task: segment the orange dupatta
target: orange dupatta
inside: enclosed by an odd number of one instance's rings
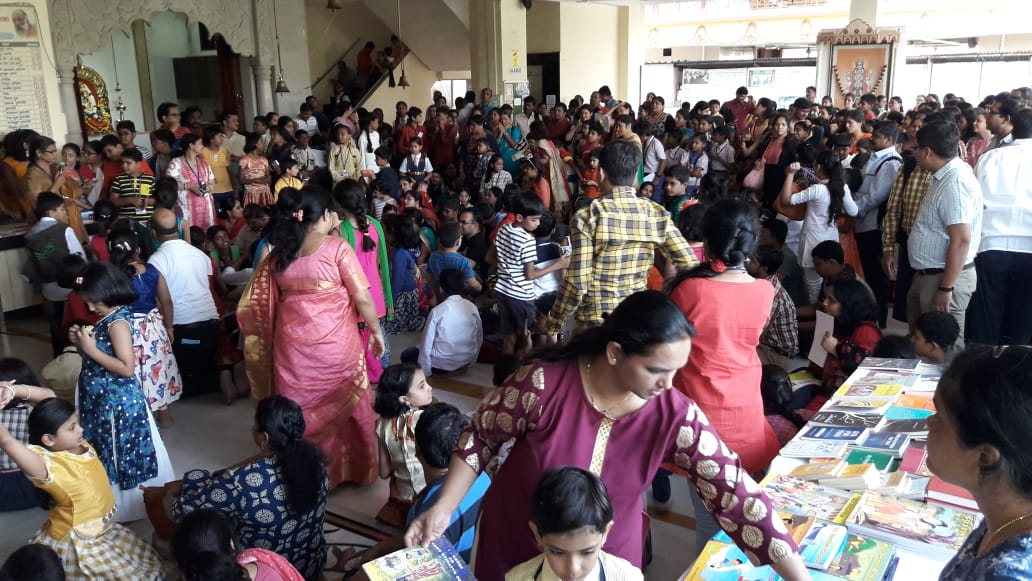
[[[275,393],[273,374],[272,348],[275,323],[275,306],[279,301],[278,291],[273,275],[271,253],[263,259],[245,288],[237,306],[237,319],[244,341],[245,368],[251,388],[252,397],[256,400],[260,400]]]

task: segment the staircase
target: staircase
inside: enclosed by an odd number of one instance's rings
[[[398,15],[399,3],[402,16],[401,40],[432,71],[462,71],[471,69],[469,21],[469,2],[473,0],[359,0],[387,26],[394,34],[398,34]],[[430,22],[436,23],[434,27],[426,26]]]

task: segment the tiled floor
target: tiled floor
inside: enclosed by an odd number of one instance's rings
[[[177,426],[161,432],[177,472],[181,473],[192,468],[217,469],[234,463],[255,451],[250,434],[253,408],[248,401],[240,401],[228,407],[221,404],[217,396],[210,395],[179,402],[172,407]],[[688,496],[688,486],[684,478],[672,478],[673,499],[664,506],[651,506],[654,560],[647,570],[647,580],[666,581],[677,579],[693,560],[695,543],[693,511]],[[45,323],[37,313],[18,313],[7,318],[8,334],[0,335],[0,346],[4,355],[23,358],[38,370],[49,360],[50,350]],[[438,381],[433,394],[439,399],[453,404],[465,411],[473,410],[484,394],[490,393],[491,371],[490,366],[477,364],[468,374],[452,380]],[[373,516],[387,498],[387,482],[381,481],[369,488],[343,487],[333,492],[329,507],[361,522],[374,523]],[[45,520],[45,513],[39,509],[0,515],[0,560],[21,545]],[[405,347],[415,343],[417,336],[392,337],[392,350],[396,358]],[[143,520],[130,527],[146,538],[150,536],[149,524]],[[338,579],[337,575],[328,575],[327,579]]]

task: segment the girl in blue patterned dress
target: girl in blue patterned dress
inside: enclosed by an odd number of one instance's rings
[[[166,282],[160,272],[152,265],[141,262],[138,238],[132,230],[124,228],[115,228],[108,236],[107,243],[112,263],[126,272],[130,277],[138,297],[130,307],[132,315],[133,348],[136,361],[136,375],[146,399],[160,427],[171,427],[174,423],[168,406],[180,398],[182,382],[170,339],[172,332],[171,298]]]
[[[69,338],[83,355],[83,366],[79,377],[77,397],[82,425],[86,439],[93,445],[108,474],[118,508],[116,523],[137,520],[145,516],[142,493],[138,489],[140,485],[159,485],[174,478],[171,463],[136,376],[136,362],[133,345],[130,305],[138,298],[131,281],[124,271],[109,263],[98,262],[87,265],[75,282],[75,288],[90,310],[101,317],[94,327],[75,325],[69,330]]]

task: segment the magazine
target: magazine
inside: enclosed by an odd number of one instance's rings
[[[774,508],[780,512],[813,516],[815,518],[843,524],[845,519],[852,511],[853,503],[858,500],[860,495],[841,490],[823,486],[816,483],[803,481],[783,475],[770,475],[760,483],[770,499]]]
[[[911,371],[916,370],[921,361],[917,359],[886,358],[872,357],[867,357],[860,363],[859,368],[890,369],[894,370]]]
[[[745,553],[733,543],[720,541],[726,537],[719,535],[708,542],[689,570],[680,577],[680,581],[782,581],[782,577],[769,566],[756,567],[752,565]],[[836,581],[837,578],[817,571],[809,571],[815,581]]]
[[[890,544],[853,534],[848,534],[844,540],[841,549],[836,558],[829,566],[826,571],[838,578],[854,581],[881,581],[886,573],[894,556],[895,548]]]
[[[425,549],[420,547],[406,548],[364,564],[362,568],[371,581],[396,581],[404,579],[406,581],[466,581],[472,577],[469,567],[446,538],[442,537],[433,542]]]
[[[861,496],[846,519],[845,523],[850,532],[866,536],[925,554],[945,559],[951,558],[963,544],[967,537],[982,519],[981,515],[957,509],[886,496],[869,490]]]
[[[876,413],[864,413],[833,411],[821,411],[812,416],[811,423],[841,427],[856,427],[877,429],[877,426],[881,423],[883,416]]]

